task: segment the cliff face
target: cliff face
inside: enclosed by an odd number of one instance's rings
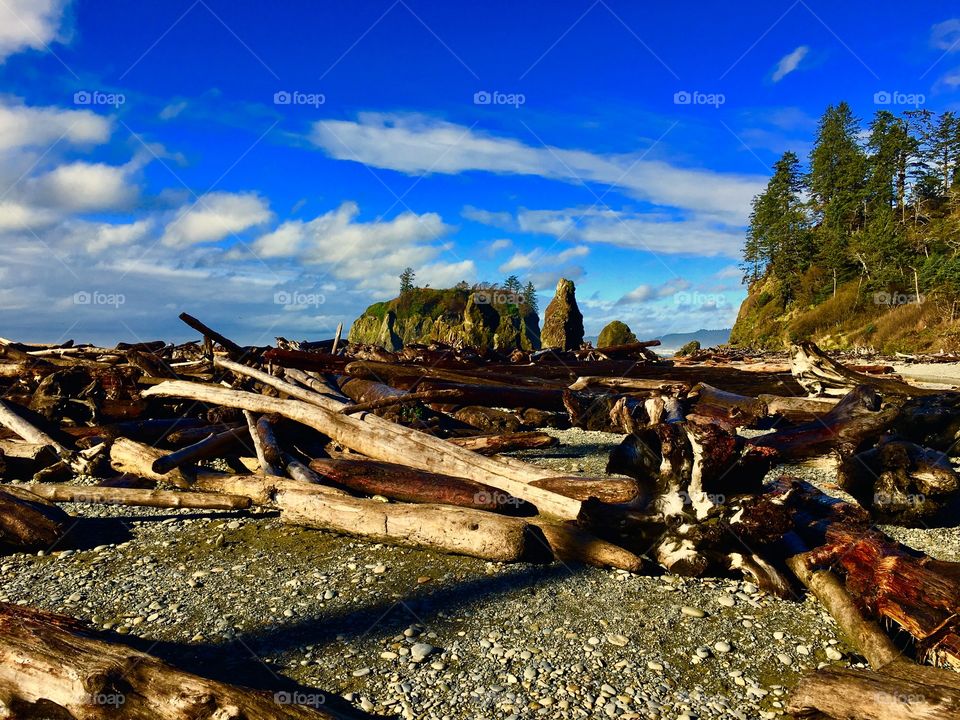
[[[348,336],[349,342],[379,345],[389,350],[397,350],[406,344],[439,342],[456,346],[503,350],[520,349],[540,349],[539,315],[524,305],[510,303],[504,293],[450,289],[426,289],[411,290],[392,300],[371,305],[352,325]]]
[[[828,283],[818,283],[823,289],[819,295],[802,295],[789,303],[784,302],[784,290],[776,278],[768,277],[754,283],[741,307],[730,337],[731,345],[761,349],[783,349],[795,340],[812,340],[825,349],[872,349],[886,354],[942,351],[953,352],[960,350],[960,322],[951,317],[951,307],[934,296],[920,298],[918,303],[913,295],[865,292],[855,280],[838,286],[835,296]]]

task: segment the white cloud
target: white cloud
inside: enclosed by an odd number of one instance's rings
[[[9,200],[0,202],[0,232],[17,231],[28,229],[32,230],[53,224],[57,221],[57,216],[50,211],[17,201]]]
[[[743,270],[739,267],[735,265],[729,265],[722,268],[714,274],[714,277],[720,279],[740,279],[743,275]]]
[[[129,204],[137,196],[137,188],[130,182],[129,175],[131,168],[126,166],[112,166],[100,163],[76,162],[60,166],[31,182],[30,187],[41,204],[63,210],[80,212],[121,208]]]
[[[582,246],[576,246],[554,254],[550,254],[539,248],[526,253],[520,252],[515,253],[508,261],[499,267],[500,272],[510,272],[516,270],[528,270],[536,267],[551,266],[567,262],[572,259],[586,256],[589,252],[589,248]]]
[[[438,173],[453,174],[470,171],[533,175],[578,184],[586,182],[617,186],[630,195],[655,204],[713,215],[738,223],[746,222],[751,200],[766,185],[766,178],[679,167],[663,161],[642,159],[638,154],[604,155],[552,147],[532,147],[514,139],[483,135],[463,126],[419,116],[363,113],[356,122],[328,120],[315,123],[310,137],[315,144],[333,157],[410,174]],[[479,219],[475,211],[463,213],[470,219]]]
[[[136,243],[145,237],[154,224],[148,218],[131,223],[123,224],[95,223],[86,223],[75,229],[75,233],[86,251],[91,254],[98,254],[105,250],[117,247],[128,247]]]
[[[780,59],[773,73],[772,78],[774,83],[778,82],[798,68],[801,62],[807,55],[810,49],[808,46],[801,45],[785,56]]]
[[[88,110],[69,110],[51,107],[29,107],[24,105],[0,103],[0,151],[26,147],[41,147],[50,145],[61,139],[74,144],[97,144],[105,142],[110,137],[111,121]]]
[[[660,213],[640,213],[594,208],[590,207],[555,210],[520,210],[516,219],[517,226],[524,232],[549,235],[570,242],[600,243],[638,250],[644,250],[657,254],[681,254],[738,257],[743,239],[743,230],[703,218],[676,218]]]
[[[615,304],[622,305],[640,304],[652,300],[661,299],[683,291],[691,287],[691,283],[683,278],[678,277],[667,281],[657,286],[647,284],[643,284],[637,287],[633,290],[625,294]]]
[[[255,193],[241,193],[213,192],[202,196],[193,204],[179,212],[178,217],[167,225],[162,240],[163,244],[172,247],[187,247],[201,243],[217,242],[229,236],[266,223],[273,217],[267,201]]]
[[[512,246],[512,240],[504,238],[492,241],[489,246],[489,249],[492,254],[494,254],[500,251],[508,248]]]
[[[42,49],[57,38],[67,0],[3,0],[0,4],[0,61],[17,52],[27,49]]]
[[[185,101],[178,101],[169,104],[163,108],[159,114],[159,118],[163,120],[169,120],[178,116],[189,104]]]
[[[948,52],[952,52],[960,50],[960,18],[952,18],[936,24],[931,27],[931,43],[934,47]]]
[[[255,255],[263,259],[294,259],[302,263],[327,266],[332,275],[356,281],[360,288],[388,292],[395,290],[397,274],[408,265],[417,269],[417,280],[439,286],[444,278],[457,277],[452,283],[474,276],[476,271],[473,262],[454,257],[454,263],[435,263],[437,256],[450,247],[431,244],[454,230],[437,214],[404,212],[390,220],[358,221],[360,210],[356,203],[346,202],[337,208],[308,221],[293,220],[282,223],[278,228],[258,238],[251,247]]]

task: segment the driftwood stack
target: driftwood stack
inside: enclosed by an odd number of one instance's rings
[[[0,478],[34,483],[0,484],[0,551],[43,549],[58,541],[71,524],[56,502],[82,502],[240,510],[257,504],[277,507],[286,523],[390,543],[507,562],[573,561],[637,572],[662,570],[694,576],[738,574],[785,598],[800,584],[818,597],[877,672],[825,671],[804,679],[792,697],[792,711],[841,718],[954,717],[960,696],[960,566],[919,555],[872,528],[875,521],[908,525],[948,522],[957,515],[960,481],[946,457],[960,433],[960,394],[919,389],[887,374],[884,367],[850,368],[806,343],[793,348],[789,365],[758,361],[741,352],[707,351],[677,363],[658,360],[649,349],[656,341],[613,347],[500,355],[439,346],[410,346],[397,353],[339,342],[300,344],[278,339],[278,348],[242,347],[186,314],[181,318],[203,336],[203,343],[40,347],[0,340]],[[69,619],[0,605],[0,702],[10,707],[53,703],[83,718],[70,676],[112,681],[103,659],[135,652],[91,635]],[[323,717],[315,708],[276,707],[253,692],[188,676],[151,658],[137,656],[138,677],[126,679],[142,699],[143,717]],[[543,429],[575,426],[623,434],[603,477],[562,477],[504,453],[556,444]],[[839,484],[856,502],[840,502],[810,485],[785,476],[770,484],[767,473],[780,464],[800,462],[835,468]],[[910,693],[924,687],[927,714],[895,714],[903,708],[855,700],[870,692]],[[180,685],[207,707],[199,716],[189,701],[169,710],[168,697]],[[769,433],[746,439],[739,428],[769,429]],[[953,668],[940,671],[911,661]],[[70,657],[56,657],[66,643]]]

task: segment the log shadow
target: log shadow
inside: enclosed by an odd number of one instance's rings
[[[550,565],[527,565],[518,572],[480,578],[422,592],[395,600],[386,600],[357,608],[348,608],[326,615],[310,617],[240,635],[229,641],[194,644],[178,643],[123,636],[120,640],[154,655],[180,668],[203,676],[260,690],[314,693],[325,691],[303,686],[279,674],[282,668],[273,669],[260,658],[297,651],[305,645],[326,645],[341,639],[358,641],[373,633],[380,635],[397,635],[416,621],[427,624],[441,612],[458,611],[504,593],[532,588],[545,580],[584,571],[585,565],[555,563]],[[344,718],[370,718],[333,693],[325,693],[329,702],[325,709],[341,713]]]

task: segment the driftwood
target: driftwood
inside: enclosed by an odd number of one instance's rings
[[[199,473],[192,488],[205,492],[245,497],[250,499],[253,505],[264,506],[273,504],[278,493],[286,491],[348,497],[350,495],[342,490],[319,483],[307,482],[301,480],[262,475],[234,475],[218,473]]]
[[[145,396],[166,396],[183,397],[225,405],[237,406],[255,412],[274,412],[316,429],[352,449],[374,459],[405,464],[421,469],[484,482],[532,503],[541,511],[565,519],[576,519],[582,508],[580,502],[528,485],[534,480],[552,476],[548,472],[512,459],[484,457],[411,429],[402,427],[372,415],[365,415],[360,419],[339,414],[343,404],[310,391],[297,388],[283,381],[251,368],[221,360],[222,366],[272,385],[294,397],[307,399],[283,400],[243,392],[179,381],[170,381],[156,386],[145,392]]]
[[[839,720],[952,720],[960,716],[960,684],[955,673],[934,669],[895,663],[895,667],[885,669],[880,672],[861,672],[850,670],[824,670],[804,676],[790,695],[786,710],[798,717],[815,717]]]
[[[821,418],[749,440],[746,447],[775,452],[781,460],[790,460],[814,456],[832,450],[838,450],[844,454],[854,454],[865,441],[877,438],[891,426],[900,412],[896,406],[882,407],[882,401],[876,390],[867,386],[859,386],[845,394],[844,398],[829,412]]]
[[[0,714],[16,719],[71,718],[78,720],[105,720],[111,716],[133,720],[217,720],[231,718],[238,720],[304,720],[336,717],[319,706],[323,696],[318,693],[316,706],[308,707],[277,702],[277,698],[286,695],[256,691],[208,679],[179,670],[145,653],[115,642],[71,618],[0,602]]]
[[[226,454],[230,451],[236,449],[246,435],[246,429],[238,428],[211,435],[198,442],[163,456],[153,462],[151,470],[158,475],[164,475],[183,465],[188,465]]]
[[[181,313],[179,319],[189,326],[203,335],[207,339],[217,342],[232,357],[239,357],[244,354],[244,350],[235,343],[207,326],[197,319],[186,313]]]
[[[268,434],[266,443],[257,426],[258,420],[250,410],[243,410],[243,416],[247,422],[247,431],[253,443],[253,447],[257,457],[257,462],[260,466],[260,471],[265,475],[283,475],[283,471],[271,461],[268,455],[279,455],[279,450],[276,446],[276,441],[272,432]],[[268,447],[267,443],[271,443],[273,447]]]
[[[2,485],[0,489],[0,551],[26,551],[50,548],[67,532],[71,524],[70,516],[40,497],[24,489],[9,485]]]
[[[67,502],[169,508],[186,508],[236,510],[249,508],[252,504],[250,498],[245,496],[205,493],[129,488],[68,485],[64,484],[36,484],[24,487],[33,494],[51,502]]]
[[[692,390],[696,397],[692,411],[699,415],[719,418],[730,422],[738,426],[754,427],[759,420],[768,416],[769,412],[766,403],[758,398],[730,393],[706,384],[701,383]]]
[[[880,521],[916,526],[944,520],[954,520],[960,486],[960,479],[944,453],[934,451],[906,441],[888,441],[845,459],[841,464],[839,476],[840,486],[856,498],[861,505],[870,510],[873,517]]]
[[[447,439],[450,443],[466,449],[486,455],[530,449],[536,449],[553,447],[559,444],[556,438],[544,432],[532,431],[475,436]]]
[[[531,528],[524,520],[467,508],[425,504],[385,503],[372,500],[306,493],[299,491],[277,492],[276,502],[281,510],[281,520],[288,523],[367,538],[374,541],[423,548],[505,562],[528,558],[538,550],[538,543],[531,541]]]
[[[415,470],[404,465],[368,460],[333,460],[315,459],[310,464],[310,468],[322,477],[336,485],[367,495],[380,495],[395,500],[413,503],[434,503],[511,514],[533,514],[533,508],[521,500],[488,485],[463,478]]]
[[[191,482],[181,468],[176,468],[167,473],[159,473],[153,470],[154,463],[168,455],[164,451],[124,438],[120,438],[113,442],[110,449],[110,458],[112,467],[119,473],[128,473],[159,482],[168,482],[178,487],[185,488],[190,487]]]
[[[860,373],[846,367],[830,357],[811,342],[800,342],[791,347],[791,370],[794,377],[810,395],[817,396],[826,395],[843,396],[857,386],[867,386],[885,394],[911,397],[940,394],[942,391],[919,388],[899,380]]]
[[[406,403],[436,403],[458,401],[462,399],[462,393],[455,389],[444,389],[440,390],[433,390],[413,392],[405,392],[399,395],[358,403],[345,407],[341,412],[345,414],[355,414],[361,412],[378,410]]]

